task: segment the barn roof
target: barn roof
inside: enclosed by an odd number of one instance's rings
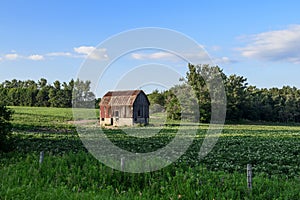
[[[142,93],[146,96],[144,92],[141,90],[127,90],[123,91],[110,91],[105,94],[101,100],[100,105],[115,105],[113,106],[120,105],[133,105],[134,102],[137,96],[141,93]],[[149,101],[148,102],[149,104]]]

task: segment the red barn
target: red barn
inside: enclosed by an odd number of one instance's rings
[[[110,91],[105,94],[101,100],[100,104],[100,125],[126,126],[131,126],[135,124],[149,124],[149,107],[150,103],[148,99],[146,94],[141,90],[127,90],[125,91]]]

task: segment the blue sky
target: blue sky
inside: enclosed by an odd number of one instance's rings
[[[14,78],[24,80],[30,79],[37,80],[42,77],[46,78],[51,82],[55,80],[68,81],[72,78],[76,78],[79,70],[86,58],[102,41],[121,32],[136,28],[151,27],[158,27],[170,29],[180,32],[192,38],[204,47],[215,63],[224,69],[225,74],[237,74],[248,78],[248,82],[259,87],[281,87],[285,85],[300,87],[300,15],[299,11],[300,5],[299,1],[223,1],[210,0],[202,1],[65,1],[27,1],[5,0],[0,2],[0,81],[10,80]],[[120,59],[113,69],[112,73],[119,71],[123,73],[131,69],[133,65],[155,61],[174,66],[175,70],[184,75],[187,69],[184,63],[164,60],[166,56],[160,52],[137,52],[129,58]],[[102,88],[109,90],[112,84],[104,83]]]

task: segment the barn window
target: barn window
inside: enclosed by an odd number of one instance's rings
[[[101,118],[101,121],[104,121],[104,118]]]
[[[115,117],[119,117],[119,111],[115,111],[114,115]]]

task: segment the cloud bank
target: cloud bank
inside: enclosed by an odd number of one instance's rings
[[[107,54],[107,50],[103,48],[99,49],[93,46],[80,46],[78,47],[74,47],[72,52],[55,52],[45,53],[44,55],[38,54],[29,55],[29,56],[19,54],[14,51],[1,57],[0,56],[0,61],[8,60],[9,61],[14,61],[20,59],[25,59],[33,61],[40,61],[55,57],[83,58],[87,59],[98,60],[100,61],[109,59]],[[162,51],[158,51],[156,52],[139,52],[130,54],[131,58],[137,60],[160,60],[174,62],[179,62],[184,60],[180,57],[170,52]],[[201,52],[184,53],[183,57],[189,60],[198,60],[203,62],[201,63],[210,63],[210,58],[209,58],[205,52],[199,51]],[[236,62],[227,57],[215,57],[211,58],[211,59],[216,65],[229,64]]]
[[[265,32],[249,36],[245,39],[249,40],[248,44],[244,47],[238,49],[241,53],[241,55],[245,57],[257,59],[265,61],[282,61],[294,63],[299,64],[300,62],[300,25],[291,25],[287,29]]]
[[[108,58],[107,52],[106,49],[97,49],[96,47],[90,46],[81,46],[73,48],[73,52],[53,52],[47,53],[43,55],[37,54],[29,55],[22,55],[18,54],[14,51],[11,52],[0,57],[0,61],[8,60],[9,61],[13,61],[19,59],[26,59],[34,61],[39,61],[44,60],[49,57],[66,57],[79,58],[83,58],[97,60],[107,60]]]
[[[133,53],[131,54],[131,58],[137,60],[165,60],[175,62],[182,60],[183,59],[174,54],[167,52],[161,51],[157,51],[159,52],[151,53]],[[223,57],[217,58],[219,57],[213,57],[211,58],[204,52],[199,52],[195,53],[186,53],[183,55],[182,56],[187,59],[190,60],[198,60],[203,62],[204,63],[210,63],[210,58],[216,65],[225,64],[229,64],[237,62],[233,60],[232,60],[228,57]]]

